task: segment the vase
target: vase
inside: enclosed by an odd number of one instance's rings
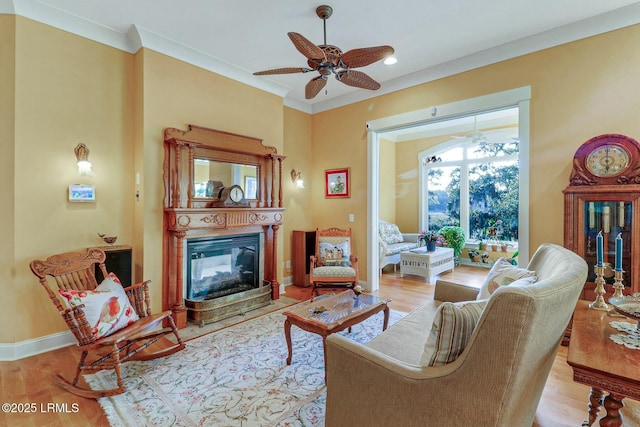
[[[432,252],[436,251],[436,242],[434,241],[429,241],[425,243],[427,244],[427,250],[428,252]]]

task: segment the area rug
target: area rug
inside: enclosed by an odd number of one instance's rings
[[[123,367],[123,378],[127,391],[121,395],[98,399],[112,426],[241,426],[245,427],[280,426],[323,426],[326,400],[322,338],[293,326],[291,332],[293,347],[293,358],[291,366],[286,366],[287,348],[283,327],[285,318],[282,313],[285,308],[189,341],[184,350],[162,359],[144,362],[128,362]],[[366,343],[382,332],[383,316],[382,312],[353,327],[351,333],[344,331],[339,333],[359,343]],[[116,378],[112,372],[103,371],[85,376],[87,383],[94,389],[116,387]],[[405,315],[391,309],[389,326]]]

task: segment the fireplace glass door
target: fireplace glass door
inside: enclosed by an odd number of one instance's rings
[[[186,300],[199,301],[217,298],[253,289],[259,286],[259,234],[249,234],[200,239],[191,239],[187,241],[187,279]]]

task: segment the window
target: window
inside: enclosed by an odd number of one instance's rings
[[[426,218],[425,228],[436,231],[446,225],[460,226],[464,229],[468,240],[479,239],[490,239],[514,244],[518,241],[519,221],[519,156],[518,129],[512,127],[491,131],[481,132],[482,138],[460,138],[450,140],[420,154],[425,190],[422,218]]]

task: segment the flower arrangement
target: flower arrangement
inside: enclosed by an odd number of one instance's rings
[[[423,230],[418,236],[418,241],[424,241],[425,243],[430,242],[435,242],[440,245],[445,245],[446,241],[438,232],[426,230],[427,231]]]

